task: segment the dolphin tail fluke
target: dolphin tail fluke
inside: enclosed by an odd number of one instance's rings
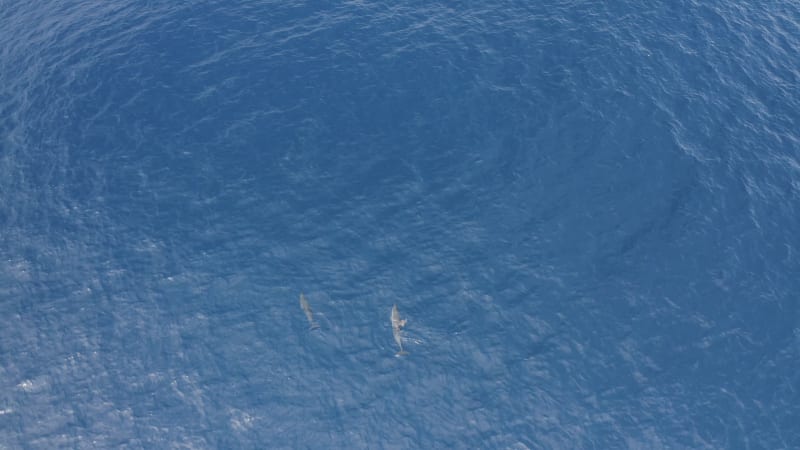
[[[316,330],[320,329],[320,328],[319,324],[315,323],[313,323],[309,326],[309,330]]]
[[[409,354],[408,352],[404,350],[399,350],[401,351],[397,352],[395,356],[399,357],[401,356],[405,356]]]

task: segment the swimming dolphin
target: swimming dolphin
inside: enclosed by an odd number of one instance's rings
[[[306,316],[310,326],[310,330],[318,329],[319,325],[314,321],[313,314],[312,310],[306,298],[301,291],[299,300],[301,308],[302,308]]]
[[[400,356],[409,354],[403,350],[402,341],[402,328],[406,325],[407,321],[406,319],[400,319],[399,311],[395,303],[392,308],[391,315],[391,322],[393,334],[394,338],[400,349],[396,356]]]

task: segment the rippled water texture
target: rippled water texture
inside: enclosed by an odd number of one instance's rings
[[[431,2],[164,1],[0,0],[0,448],[636,448],[800,448],[800,9],[796,2],[676,1],[575,2],[502,0]],[[407,322],[400,337],[409,354],[399,358],[389,315],[394,304]],[[307,299],[308,318],[298,299],[302,291]]]

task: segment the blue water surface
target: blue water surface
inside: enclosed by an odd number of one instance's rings
[[[800,7],[796,2],[688,1],[344,1],[0,0],[0,448],[418,448],[555,449],[800,448]],[[394,304],[408,322],[400,337],[409,355],[398,357],[389,314]],[[319,328],[313,331],[297,299],[304,292]]]

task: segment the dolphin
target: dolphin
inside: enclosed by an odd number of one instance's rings
[[[301,291],[299,299],[300,305],[304,312],[306,316],[310,326],[310,330],[319,329],[319,325],[314,321],[313,314],[312,310],[308,301]]]
[[[408,355],[408,352],[404,351],[402,344],[402,328],[406,325],[407,321],[406,319],[401,319],[397,307],[395,303],[392,308],[391,315],[391,322],[393,334],[394,339],[398,345],[400,349],[396,356]]]

